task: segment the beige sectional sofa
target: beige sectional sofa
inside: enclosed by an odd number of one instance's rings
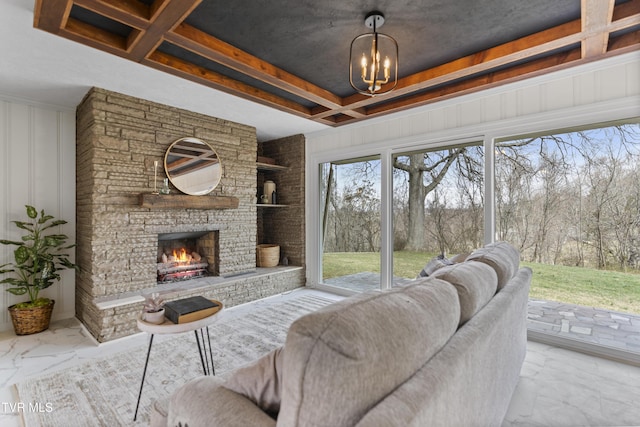
[[[226,381],[213,377],[201,377],[186,384],[172,396],[167,414],[156,410],[152,423],[173,426],[292,426],[329,427],[352,426],[360,427],[421,426],[500,426],[517,383],[526,350],[526,312],[532,270],[519,267],[519,254],[510,244],[499,242],[474,251],[465,261],[437,269],[430,276],[390,290],[366,293],[345,299],[298,319],[290,328],[284,347],[267,355],[253,364],[235,371]]]

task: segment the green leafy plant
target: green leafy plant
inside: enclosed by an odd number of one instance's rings
[[[16,308],[22,308],[46,305],[50,303],[50,299],[38,297],[40,291],[49,287],[61,279],[59,271],[67,269],[79,269],[76,265],[69,260],[69,255],[65,251],[75,246],[75,244],[67,245],[68,236],[63,234],[45,233],[45,231],[67,223],[63,220],[56,220],[53,216],[45,214],[43,209],[38,216],[38,211],[32,206],[26,205],[26,213],[31,222],[11,221],[19,228],[28,232],[22,237],[22,241],[0,240],[1,244],[18,246],[14,252],[14,263],[8,263],[0,266],[0,274],[6,274],[13,273],[13,277],[5,277],[0,283],[7,283],[10,287],[6,290],[15,295],[21,295],[28,294],[30,301],[16,304]]]

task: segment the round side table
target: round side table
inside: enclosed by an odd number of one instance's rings
[[[176,324],[165,318],[164,322],[160,324],[154,324],[146,322],[142,318],[142,313],[137,320],[137,326],[139,330],[150,334],[149,343],[137,402],[133,420],[136,421],[141,397],[153,341],[154,335],[159,334],[177,334],[194,331],[204,375],[215,375],[210,338],[208,326],[218,319],[218,315],[223,309],[223,304],[219,301],[211,300],[218,304],[218,310],[210,315],[204,318],[190,322]]]

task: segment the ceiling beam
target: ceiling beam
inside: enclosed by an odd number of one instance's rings
[[[532,61],[509,68],[473,77],[441,87],[421,92],[411,96],[372,107],[367,109],[367,117],[369,118],[400,111],[463,95],[522,80],[572,66],[581,60],[580,50],[576,48],[568,52],[560,53]],[[347,122],[354,122],[354,119]]]
[[[612,21],[615,0],[581,0],[581,23],[583,38],[581,42],[581,50],[583,58],[594,57],[605,54],[607,51],[609,36],[608,26]]]
[[[34,27],[56,34],[65,26],[73,3],[72,0],[36,0],[34,11]]]
[[[388,94],[374,97],[367,97],[357,94],[345,98],[343,108],[357,108],[403,96],[435,86],[452,82],[475,74],[487,72],[498,67],[503,66],[515,61],[519,61],[536,56],[580,42],[580,20],[576,20],[532,35],[485,50],[414,74],[400,79],[396,88]],[[322,117],[329,113],[323,112],[314,117]]]
[[[446,84],[478,74],[489,72],[493,69],[515,62],[538,56],[579,43],[584,39],[581,20],[575,20],[538,33],[479,52],[430,69],[425,70],[400,79],[397,88],[387,94],[374,97],[367,97],[357,94],[351,96],[344,99],[344,108],[331,110],[312,110],[314,119],[330,116],[347,109],[365,108],[369,116],[368,105],[377,104],[383,105],[398,97],[403,96],[435,86]],[[617,31],[640,25],[640,0],[632,0],[617,7],[613,12],[615,20],[607,25],[607,31]],[[610,0],[589,0],[604,3]]]
[[[373,97],[356,94],[343,98],[185,23],[186,19],[203,0],[156,0],[150,3],[137,0],[36,0],[33,26],[41,29],[231,94],[325,124],[335,126],[401,110],[529,77],[565,67],[640,48],[640,0],[630,0],[615,7],[615,0],[581,0],[581,18],[450,62],[403,77],[393,92]],[[269,87],[292,94],[291,99],[276,94],[157,50],[164,41],[262,83],[261,87]],[[70,17],[74,5],[127,26],[131,29],[126,37]],[[310,102],[295,102],[300,98]]]
[[[140,2],[134,2],[119,0],[109,2],[98,0],[74,0],[73,3],[78,6],[91,11],[99,15],[105,16],[111,19],[132,27],[143,30],[150,26],[150,7]]]
[[[342,98],[330,92],[256,57],[198,29],[183,23],[165,36],[167,41],[226,67],[242,73],[252,78],[287,92],[325,107],[330,110],[342,107]],[[358,111],[350,111],[346,110],[345,113],[357,117],[363,117]]]
[[[167,54],[156,51],[143,61],[143,63],[157,69],[171,73],[192,81],[256,102],[271,106],[296,115],[308,118],[311,115],[309,109],[299,104],[272,94],[239,81]]]
[[[201,0],[174,0],[168,2],[165,7],[154,16],[152,24],[135,43],[131,48],[130,59],[137,62],[140,61],[154,51],[162,42],[165,34],[183,22],[186,17],[203,1]]]

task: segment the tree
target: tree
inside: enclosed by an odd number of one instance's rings
[[[417,251],[425,250],[425,200],[428,194],[434,191],[439,184],[443,180],[452,164],[462,155],[466,152],[466,148],[462,147],[442,151],[411,154],[407,156],[399,156],[394,159],[394,168],[407,172],[409,193],[408,200],[409,209],[408,234],[407,243],[405,249]]]
[[[499,238],[519,243],[523,258],[538,262],[564,263],[581,266],[587,264],[606,269],[613,261],[623,268],[629,265],[640,237],[638,233],[638,206],[634,176],[639,173],[640,143],[640,129],[637,124],[632,124],[503,142],[496,146],[496,193],[498,234]]]

